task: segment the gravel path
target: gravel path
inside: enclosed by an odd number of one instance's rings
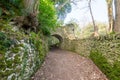
[[[80,56],[77,54],[72,52],[66,51],[60,49],[56,49],[51,51],[50,51],[45,60],[45,61],[42,66],[35,74],[32,78],[31,80],[108,80],[105,75],[101,72],[91,60]]]

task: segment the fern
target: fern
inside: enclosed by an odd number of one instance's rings
[[[8,18],[12,16],[19,15],[23,14],[22,13],[23,7],[23,0],[0,0],[0,15],[4,18]]]

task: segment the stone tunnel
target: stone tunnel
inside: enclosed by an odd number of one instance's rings
[[[52,45],[51,43],[50,48],[59,48],[61,45],[63,41],[63,37],[61,35],[57,34],[53,34],[51,35],[51,39]]]
[[[55,30],[56,31],[51,32],[51,36],[57,38],[59,41],[58,45],[57,43],[56,45],[60,47],[65,43],[63,42],[67,40],[65,39],[70,39],[71,40],[75,39],[75,35],[74,34],[73,29],[71,26],[69,27],[62,26],[64,27],[60,27]]]
[[[59,34],[58,34],[52,34],[54,35],[50,35],[56,37],[59,41],[61,44],[63,41],[62,35],[61,37]]]

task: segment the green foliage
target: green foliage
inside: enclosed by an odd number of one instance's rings
[[[39,11],[41,12],[38,14],[38,18],[40,25],[40,27],[45,35],[49,35],[51,30],[53,30],[56,26],[57,17],[56,16],[56,12],[53,2],[52,2],[49,0],[40,0]]]
[[[20,15],[22,13],[23,7],[23,0],[0,0],[0,15],[1,15],[3,16],[1,17],[6,19],[16,15]]]
[[[46,54],[44,54],[46,53],[41,51],[44,51],[42,44],[43,46],[42,41],[40,38],[41,34],[40,36],[41,33],[35,34],[37,33],[31,32],[31,34],[30,32],[31,36],[29,40],[30,40],[30,44],[34,44],[35,45],[34,49],[35,47],[35,50],[39,52],[39,60],[40,58],[42,62]]]
[[[92,23],[88,23],[83,29],[83,34],[81,35],[85,38],[87,38],[91,36],[94,32],[94,28]],[[106,23],[96,22],[97,28],[98,26],[98,31],[99,35],[106,35],[107,33],[107,24]]]
[[[54,0],[55,3],[58,16],[58,19],[62,21],[66,18],[68,12],[69,13],[70,13],[72,9],[71,4],[72,3],[68,0]]]
[[[1,60],[0,65],[0,79],[5,80],[7,80],[9,76],[13,75],[11,74],[16,74],[11,77],[13,78],[8,80],[12,80],[20,78],[20,80],[30,80],[26,78],[30,78],[30,77],[34,72],[35,71],[37,70],[42,63],[46,54],[45,50],[47,46],[44,46],[45,42],[44,45],[41,38],[41,33],[35,34],[37,33],[31,32],[29,36],[24,34],[25,33],[20,33],[25,36],[21,36],[22,35],[15,36],[17,33],[16,31],[16,34],[10,34],[12,32],[9,32],[9,37],[7,33],[0,32],[0,62]],[[14,38],[12,42],[11,40],[11,36],[14,36]],[[15,41],[20,41],[22,40],[24,42],[20,42],[20,44]],[[16,38],[19,37],[21,37],[19,36],[24,37],[20,39]],[[28,63],[28,60],[32,61]],[[27,69],[31,69],[29,70],[27,72]],[[16,42],[14,44],[13,41],[14,41]],[[20,65],[19,69],[17,66],[19,66]],[[11,45],[12,43],[12,47]]]
[[[5,34],[6,33],[0,32],[0,50],[2,51],[6,51],[7,49],[8,48],[12,45],[12,41],[8,38],[7,37]]]
[[[0,8],[0,17],[2,14],[2,8]]]
[[[120,62],[117,61],[113,63],[113,67],[112,65],[108,63],[107,59],[102,55],[103,54],[98,51],[92,50],[94,51],[91,51],[90,57],[94,62],[102,71],[109,79],[110,80],[119,80],[120,78]]]
[[[0,71],[0,79],[3,79],[4,80],[4,79],[6,80],[5,77],[6,77],[12,73],[14,73],[14,70],[6,70],[6,68],[14,68],[15,66],[12,65],[13,64],[13,61],[14,63],[17,63],[17,60],[14,61],[14,60],[7,60],[5,56],[6,56],[5,54],[6,54],[6,52],[9,50],[11,45],[13,44],[13,41],[10,38],[8,38],[8,36],[5,33],[2,32],[0,32],[0,61],[2,62],[0,64],[1,67],[0,68],[1,71]],[[14,51],[15,51],[15,48]],[[5,70],[6,70],[6,71]],[[5,72],[4,71],[5,71]]]
[[[48,39],[48,45],[50,49],[53,45],[54,48],[54,46],[58,46],[58,45],[60,42],[57,38],[53,36],[49,36]]]
[[[28,47],[24,46],[25,51],[23,56],[24,56],[22,60],[23,60],[22,63],[23,64],[22,66],[21,75],[20,73],[21,79],[24,79],[25,70],[27,62],[28,56],[27,48]]]
[[[46,38],[44,41],[44,44],[42,41],[43,35],[41,39],[41,37],[42,33],[40,32],[36,33],[32,32],[28,35],[29,34],[24,34],[24,32],[20,31],[14,31],[12,26],[10,24],[9,26],[9,21],[7,21],[3,19],[3,20],[0,21],[0,62],[0,80],[17,80],[19,78],[21,80],[29,80],[30,76],[37,70],[43,61],[47,50],[47,46],[45,46],[46,42],[45,43]]]

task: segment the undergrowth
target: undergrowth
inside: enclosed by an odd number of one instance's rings
[[[102,55],[102,53],[96,50],[92,50],[89,57],[93,60],[93,61],[102,71],[107,77],[109,80],[120,80],[120,62],[116,61],[112,64],[114,65],[112,65],[109,63],[108,62],[106,58]]]

